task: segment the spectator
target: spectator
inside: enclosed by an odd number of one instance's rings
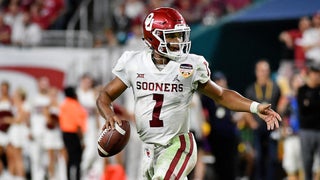
[[[303,33],[311,27],[311,22],[309,18],[305,16],[304,16],[299,19],[298,28],[296,29],[287,30],[280,33],[279,38],[281,43],[282,41],[283,45],[283,50],[282,59],[290,60],[293,59],[294,61],[295,66],[299,68],[300,69],[304,67],[305,61],[305,55],[303,47],[299,44],[302,38]]]
[[[41,6],[39,4],[35,3],[34,3],[30,6],[30,10],[29,10],[31,18],[31,21],[37,24],[42,28],[40,29],[47,29],[49,25],[47,21],[42,17],[41,10]]]
[[[62,0],[37,0],[36,2],[31,5],[30,9],[31,17],[32,20],[40,25],[42,29],[47,29],[51,28],[56,29],[63,29],[59,23],[54,24],[58,18],[62,15],[63,11],[64,4]]]
[[[12,99],[10,95],[10,86],[9,82],[5,81],[3,81],[1,82],[0,103],[0,113],[5,115],[1,115],[1,121],[3,121],[3,118],[10,114],[12,114]],[[7,149],[8,140],[9,140],[8,136],[7,129],[9,126],[6,124],[2,124],[3,122],[1,123],[0,138],[0,156],[8,158],[9,152],[5,149]],[[5,179],[4,170],[5,172],[5,164],[4,159],[1,158],[0,161],[0,179]]]
[[[281,61],[279,65],[279,67],[277,71],[277,75],[275,79],[280,89],[282,97],[290,96],[292,92],[292,90],[290,84],[290,80],[294,73],[295,69],[294,63],[291,61]]]
[[[12,44],[16,45],[29,46],[38,46],[41,40],[41,27],[37,24],[32,22],[31,19],[31,18],[29,13],[25,13],[24,12],[22,21],[17,21],[12,27]]]
[[[10,45],[11,43],[11,30],[10,26],[6,25],[3,18],[5,17],[3,15],[0,11],[0,46],[3,45]]]
[[[37,79],[38,91],[32,98],[31,104],[32,102],[32,109],[30,121],[30,130],[31,144],[30,149],[31,171],[31,178],[34,180],[41,180],[45,177],[44,160],[43,155],[45,151],[43,147],[44,135],[46,128],[46,121],[47,123],[45,112],[46,107],[48,107],[50,103],[49,93],[50,85],[49,79],[44,76]]]
[[[130,49],[134,50],[138,50],[142,49],[146,47],[144,43],[141,40],[143,36],[141,29],[141,25],[142,23],[140,19],[138,18],[133,21],[132,22],[130,34],[129,34],[127,42],[127,47]]]
[[[256,116],[254,116],[258,124],[258,128],[254,130],[254,148],[256,153],[255,160],[255,165],[254,174],[255,178],[259,179],[263,179],[272,180],[277,178],[275,172],[278,164],[277,155],[277,140],[270,137],[270,131],[266,131],[266,125]],[[246,96],[253,100],[272,104],[272,108],[277,109],[277,105],[281,95],[280,90],[278,86],[270,77],[270,66],[267,60],[261,59],[256,63],[255,68],[256,81],[252,84],[246,89]]]
[[[23,13],[20,11],[19,4],[15,3],[10,3],[8,7],[8,10],[5,12],[4,17],[4,22],[11,27],[17,22],[21,22],[23,18]]]
[[[44,114],[46,118],[46,128],[44,132],[44,141],[43,146],[47,153],[48,157],[47,175],[49,180],[59,179],[64,180],[66,179],[66,155],[64,149],[64,145],[63,143],[61,130],[59,126],[59,109],[60,103],[58,99],[58,95],[59,93],[58,89],[52,87],[49,90],[48,95],[50,99],[50,103],[44,110]]]
[[[320,62],[320,10],[313,15],[312,20],[313,28],[311,28],[307,30],[303,33],[303,37],[301,40],[301,45],[304,49],[305,51],[305,55],[307,59],[312,59]]]
[[[47,18],[50,23],[50,26],[47,28],[54,30],[60,30],[65,29],[65,21],[64,17],[65,9],[65,1],[63,0],[44,0],[44,4],[43,9],[44,12],[48,12]]]
[[[290,93],[282,97],[279,106],[279,111],[284,119],[283,123],[282,132],[283,137],[284,135],[283,148],[283,158],[282,165],[286,173],[289,180],[298,180],[302,175],[302,161],[301,157],[300,138],[298,137],[299,123],[298,111],[297,94],[298,88],[302,86],[304,82],[299,72],[295,72],[292,76],[289,81]]]
[[[308,68],[306,80],[306,84],[298,89],[297,99],[298,103],[300,125],[300,129],[299,136],[301,140],[301,151],[302,155],[305,178],[305,180],[312,180],[313,178],[312,167],[314,162],[314,158],[316,155],[319,159],[320,153],[320,110],[319,112],[320,106],[320,62],[313,60],[307,63]]]
[[[64,1],[62,0],[37,0],[36,2],[40,7],[40,13],[42,16],[43,20],[44,20],[48,22],[46,29],[59,29],[62,28],[55,25],[57,24],[55,24],[57,20],[62,14],[64,6]]]
[[[73,87],[68,87],[64,89],[65,98],[61,105],[60,104],[59,122],[63,137],[64,146],[66,147],[68,157],[67,160],[67,174],[68,180],[80,180],[81,176],[81,168],[80,168],[82,157],[83,147],[84,149],[83,139],[87,126],[86,121],[87,117],[87,113],[85,109],[81,105],[78,101],[76,92]]]
[[[115,34],[116,37],[119,44],[125,44],[127,39],[128,33],[130,29],[131,24],[131,20],[129,16],[125,13],[126,4],[122,3],[115,9],[112,15],[112,29]]]
[[[143,11],[145,7],[145,5],[144,5],[142,0],[125,0],[125,15],[131,19],[134,19],[138,17]]]
[[[86,148],[84,150],[82,159],[81,168],[82,172],[88,172],[92,170],[93,171],[94,164],[99,163],[98,159],[99,159],[96,148],[96,141],[99,135],[100,128],[99,127],[99,118],[98,114],[96,110],[96,102],[95,104],[96,96],[95,91],[93,85],[94,87],[94,81],[93,77],[89,74],[88,75],[87,73],[82,75],[80,80],[79,85],[76,90],[77,95],[79,103],[84,107],[88,115],[88,118],[86,119],[87,129],[86,133],[84,135],[84,143]]]
[[[239,137],[239,133],[233,118],[233,112],[226,108],[216,103],[208,97],[204,96],[202,98],[202,104],[204,108],[208,110],[209,116],[209,122],[211,127],[211,131],[208,138],[211,147],[212,153],[215,158],[214,171],[217,175],[217,179],[222,180],[235,180],[236,178],[238,153],[237,149]],[[213,73],[213,79],[215,83],[224,88],[228,88],[227,80],[225,76],[222,72]]]
[[[28,134],[28,129],[27,124],[29,123],[30,111],[30,105],[26,101],[27,95],[25,90],[21,88],[17,88],[14,92],[13,99],[13,106],[14,116],[6,120],[11,123],[11,125],[8,131],[9,141],[7,149],[10,153],[8,161],[8,168],[9,172],[13,179],[22,180],[26,178],[26,173],[25,169],[23,153],[23,149],[26,145]]]
[[[238,176],[242,178],[242,180],[252,179],[254,174],[253,172],[254,168],[254,165],[255,151],[253,147],[254,141],[254,130],[256,130],[258,126],[258,123],[250,113],[239,112],[235,113],[234,118],[236,121],[240,134],[240,141],[238,146],[239,156],[239,165]]]

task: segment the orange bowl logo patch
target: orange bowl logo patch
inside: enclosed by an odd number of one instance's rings
[[[181,74],[184,78],[187,78],[193,74],[193,66],[190,64],[181,64],[179,68],[179,70]]]

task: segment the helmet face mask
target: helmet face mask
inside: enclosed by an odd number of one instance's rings
[[[155,37],[159,40],[160,43],[157,50],[160,54],[170,59],[174,60],[178,60],[181,58],[185,58],[188,54],[190,50],[191,43],[189,39],[190,32],[190,28],[189,27],[185,27],[182,31],[181,29],[175,30],[177,29],[171,30],[161,30],[155,29],[153,33]],[[161,31],[161,33],[158,33],[158,31]],[[159,36],[157,34],[162,34]]]
[[[144,25],[143,29],[144,35],[144,39],[147,45],[152,49],[156,51],[163,56],[168,58],[172,60],[177,60],[185,58],[189,53],[191,45],[190,36],[190,28],[185,22],[185,21],[179,12],[171,8],[158,8],[149,14],[144,21]]]

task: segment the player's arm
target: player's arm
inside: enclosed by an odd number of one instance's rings
[[[114,128],[114,123],[117,122],[121,127],[121,121],[115,114],[113,110],[112,103],[115,99],[119,97],[127,88],[127,86],[117,77],[116,77],[105,86],[102,88],[98,95],[98,97],[96,101],[97,107],[101,116],[106,120],[106,122],[104,128],[109,128],[110,126],[113,130]]]
[[[221,105],[226,107],[231,110],[236,111],[238,111],[249,112],[252,101],[244,97],[235,91],[223,88],[212,81],[210,79],[207,83],[203,84],[199,84],[199,86],[198,90],[203,94],[209,97]]]
[[[267,124],[268,130],[273,129],[274,129],[274,127],[278,128],[279,126],[279,122],[277,121],[281,121],[281,119],[280,115],[271,109],[271,104],[261,104],[253,101],[241,95],[237,92],[229,89],[223,88],[219,86],[215,83],[210,80],[203,84],[199,84],[198,91],[214,100],[214,101],[231,110],[235,111],[239,111],[257,113],[261,119],[262,118]]]

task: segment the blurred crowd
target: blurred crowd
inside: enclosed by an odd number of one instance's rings
[[[68,19],[67,15],[71,16],[66,13],[65,4],[64,0],[2,0],[0,6],[0,44],[3,45],[26,46],[36,46],[40,44],[41,38],[41,34],[42,30],[51,29],[61,29],[65,27]]]
[[[249,5],[252,0],[193,0],[189,1],[179,0],[123,0],[121,1],[110,1],[112,11],[110,19],[111,23],[106,27],[102,27],[102,33],[93,32],[95,37],[94,43],[96,47],[109,44],[125,44],[127,39],[129,39],[131,35],[134,31],[135,25],[140,25],[145,15],[152,9],[163,6],[170,6],[178,9],[189,24],[198,24],[196,23],[213,24],[219,18],[226,14],[235,12]],[[80,6],[82,0],[0,0],[0,45],[9,46],[7,45],[20,46],[38,46],[41,42],[41,33],[45,30],[65,30],[70,20]],[[89,19],[90,23],[93,20]]]
[[[258,116],[248,113],[232,112],[216,103],[206,97],[201,97],[203,111],[206,118],[202,131],[202,138],[198,142],[200,148],[199,159],[206,165],[205,172],[200,164],[193,175],[202,179],[237,179],[272,180],[277,179],[300,180],[320,180],[320,166],[319,162],[320,154],[320,100],[320,12],[316,12],[310,17],[304,16],[299,19],[296,28],[283,31],[279,35],[279,42],[282,46],[282,56],[280,60],[278,69],[272,69],[267,58],[257,59],[254,70],[256,80],[247,86],[244,92],[244,96],[259,102],[272,104],[272,108],[278,111],[283,119],[280,128],[274,131],[268,131],[265,123]],[[211,78],[222,87],[228,87],[227,77],[220,71],[214,71]]]
[[[84,173],[98,158],[96,150],[97,135],[100,129],[98,119],[95,119],[95,97],[96,91],[93,87],[93,79],[88,75],[84,75],[81,79],[78,87],[66,87],[64,91],[51,86],[48,78],[44,76],[38,79],[38,92],[32,97],[28,97],[27,89],[20,87],[11,91],[10,86],[10,82],[2,81],[1,86],[0,104],[1,124],[0,140],[1,154],[0,179],[51,179],[70,179],[72,173],[76,177],[80,177],[80,168]],[[74,172],[69,171],[75,168]],[[85,147],[86,151],[82,152]]]
[[[285,30],[279,33],[279,41],[282,53],[278,69],[272,69],[267,58],[257,59],[254,69],[256,80],[247,86],[244,92],[244,96],[259,102],[271,104],[273,109],[277,110],[283,118],[280,128],[271,132],[267,130],[266,125],[258,116],[248,113],[232,112],[206,97],[201,97],[202,108],[205,119],[202,126],[201,138],[197,140],[200,147],[199,156],[200,163],[192,174],[190,179],[208,179],[273,180],[277,179],[300,180],[320,180],[320,165],[319,161],[320,155],[320,74],[320,12],[316,12],[310,17],[304,16],[299,19],[296,28]],[[227,75],[216,69],[212,74],[212,79],[222,87],[228,87]]]
[[[211,25],[215,24],[218,19],[224,16],[238,11],[250,5],[254,1],[250,0],[192,0],[188,1],[182,0],[125,0],[115,4],[112,14],[111,25],[105,28],[104,32],[95,34],[95,47],[120,45],[131,44],[131,39],[135,39],[135,36],[140,33],[141,35],[141,24],[145,16],[153,9],[159,7],[172,7],[178,10],[182,14],[186,21],[191,26],[198,24]]]

